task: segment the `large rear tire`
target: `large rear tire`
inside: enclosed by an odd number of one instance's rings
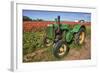
[[[86,29],[82,27],[81,27],[79,31],[75,34],[74,40],[75,44],[81,45],[82,44],[85,42],[86,33]]]

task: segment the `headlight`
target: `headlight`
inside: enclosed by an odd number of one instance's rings
[[[47,25],[48,27],[53,26],[52,24],[49,24]]]

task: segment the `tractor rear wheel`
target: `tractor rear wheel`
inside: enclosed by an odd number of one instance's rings
[[[65,42],[61,40],[60,40],[54,44],[53,53],[56,58],[61,58],[67,54],[68,54],[69,50],[68,46],[67,46],[66,42]]]
[[[75,39],[74,37],[75,44],[76,44],[80,45],[84,43],[86,35],[86,29],[82,27],[81,27],[79,31],[75,34]]]

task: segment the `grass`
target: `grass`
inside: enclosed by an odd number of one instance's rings
[[[42,31],[35,32],[33,31],[31,32],[23,32],[23,55],[33,52],[38,48],[44,47],[43,46],[43,42],[44,32]],[[35,30],[35,29],[34,28],[34,30]],[[39,30],[40,30],[40,29],[39,28]],[[41,30],[42,30],[42,29],[41,28]]]

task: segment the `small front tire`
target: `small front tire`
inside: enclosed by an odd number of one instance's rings
[[[56,58],[61,58],[65,56],[67,53],[68,55],[69,49],[67,43],[61,40],[60,40],[54,44],[53,53]]]
[[[46,45],[47,47],[52,45],[53,44],[53,40],[48,38],[49,37],[45,37],[44,40],[45,47]]]

